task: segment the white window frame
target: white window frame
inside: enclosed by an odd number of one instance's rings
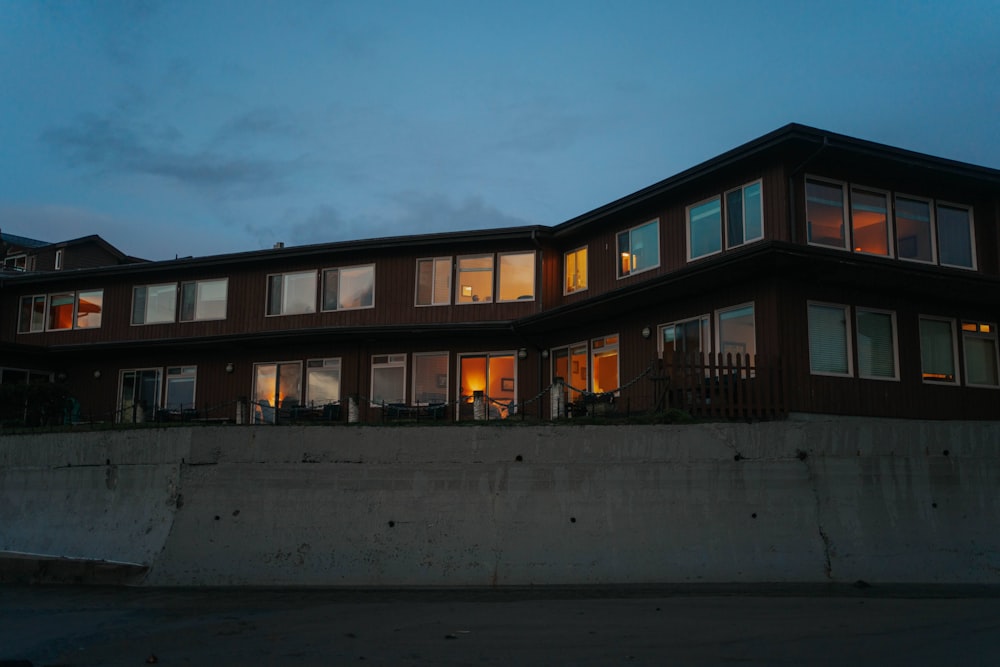
[[[849,196],[847,201],[848,207],[849,229],[849,246],[851,251],[857,254],[874,257],[895,258],[894,203],[894,194],[890,191],[873,187],[850,183],[848,187]],[[854,208],[854,199],[855,191],[880,195],[885,198],[886,212],[886,254],[872,253],[857,249],[855,243]]]
[[[666,350],[665,346],[664,335],[665,330],[670,327],[676,327],[681,325],[685,325],[691,322],[698,322],[701,329],[700,336],[700,344],[703,348],[701,353],[707,355],[711,354],[712,341],[711,320],[710,314],[707,313],[697,316],[675,320],[670,322],[664,323],[657,326],[657,344],[658,356],[662,359]]]
[[[961,386],[962,380],[962,362],[959,355],[956,320],[953,318],[931,315],[918,314],[918,321],[917,336],[921,357],[920,374],[923,383],[941,386]],[[951,331],[952,357],[952,362],[954,370],[954,381],[930,379],[923,377],[924,373],[922,356],[923,346],[923,342],[920,330],[920,322],[924,320],[942,322],[949,324]]]
[[[660,218],[656,217],[648,220],[642,223],[615,233],[616,258],[615,262],[617,279],[620,280],[639,274],[659,268],[662,261],[662,254],[660,251]],[[633,252],[632,237],[633,232],[650,225],[655,225],[656,229],[656,248],[657,260],[655,264],[641,269],[631,269],[631,258],[635,253]],[[628,272],[623,272],[622,261],[623,252],[621,247],[619,246],[620,238],[623,233],[628,233],[629,237],[629,246],[630,268]]]
[[[407,376],[407,353],[390,353],[388,354],[374,354],[371,356],[370,371],[370,400],[373,405],[381,405],[381,402],[376,402],[375,391],[375,373],[376,369],[396,368],[401,368],[403,373],[401,385],[403,394],[401,403],[406,404]],[[387,401],[386,405],[395,403],[395,401]]]
[[[845,304],[807,300],[807,348],[809,352],[810,362],[810,375],[842,378],[854,376],[854,344],[852,326],[851,307]],[[841,310],[844,318],[845,353],[847,372],[819,371],[812,368],[812,359],[811,330],[809,316],[809,309],[815,307]]]
[[[563,256],[563,296],[573,294],[589,290],[589,245],[584,245],[565,252]],[[569,286],[569,276],[568,261],[570,256],[576,256],[577,265],[579,269],[579,260],[578,253],[583,250],[586,255],[582,274],[584,279],[584,283],[582,287],[576,287],[571,289]],[[582,273],[578,270],[575,275]]]
[[[416,307],[446,306],[451,305],[452,293],[451,283],[454,270],[454,261],[452,256],[441,256],[439,257],[431,257],[417,258],[416,263],[414,303]],[[420,303],[420,269],[422,261],[431,263],[431,280],[430,301],[427,303]],[[435,301],[435,286],[439,277],[439,263],[447,263],[447,271],[446,275],[447,279],[447,299],[443,301]]]
[[[975,229],[974,209],[972,205],[940,200],[934,201],[934,219],[936,224],[935,233],[935,239],[937,243],[937,258],[940,266],[974,271],[978,270],[977,255],[977,249]],[[970,244],[971,262],[971,266],[966,266],[954,264],[948,264],[941,261],[940,240],[939,241],[940,229],[938,207],[942,206],[948,208],[965,210],[968,214],[968,229]]]
[[[685,210],[685,225],[687,252],[687,261],[692,261],[716,255],[721,253],[725,244],[724,232],[725,224],[725,217],[724,204],[722,196],[717,194],[687,206]],[[718,202],[718,247],[708,252],[697,255],[693,255],[694,249],[692,243],[692,220],[691,216],[693,209],[714,201]]]
[[[527,251],[510,251],[497,253],[495,260],[495,269],[496,283],[494,287],[494,300],[498,303],[518,303],[531,302],[536,300],[537,288],[537,253],[532,250]],[[531,266],[532,274],[530,299],[523,299],[519,296],[512,299],[505,299],[501,298],[501,290],[503,278],[502,271],[502,258],[506,256],[528,256],[531,255]]]
[[[3,263],[4,267],[11,270],[23,272],[27,272],[28,256],[26,253],[18,253],[9,255],[4,258]],[[20,266],[18,260],[22,260]]]
[[[321,308],[321,312],[333,312],[370,309],[375,308],[375,290],[376,266],[373,262],[369,264],[355,265],[323,269],[320,274],[319,295],[319,300]],[[345,271],[357,270],[358,269],[370,269],[372,281],[372,285],[371,304],[354,307],[341,307],[342,272]],[[338,273],[337,284],[337,294],[335,298],[336,308],[326,308],[327,297],[326,292],[326,276],[334,272]]]
[[[456,257],[455,266],[455,305],[464,306],[490,304],[494,302],[496,297],[496,284],[497,280],[496,259],[494,253],[476,253],[478,254],[461,255]],[[488,300],[468,301],[461,300],[463,296],[460,292],[463,288],[461,278],[463,273],[484,273],[488,271],[491,273],[490,280],[490,287],[493,292]],[[480,259],[490,257],[490,269],[483,268],[461,269],[462,260]]]
[[[181,373],[175,374],[174,379],[190,379],[192,382],[192,401],[188,408],[193,410],[196,404],[197,398],[197,365],[176,365],[165,367],[163,375],[164,384],[163,397],[163,403],[164,409],[170,409],[171,402],[170,397],[171,375],[170,371],[179,369]]]
[[[892,205],[893,221],[894,228],[893,233],[895,249],[895,257],[902,261],[918,263],[928,265],[938,265],[938,258],[936,212],[936,202],[931,198],[893,191]],[[898,211],[897,202],[899,198],[927,204],[929,211],[931,257],[930,261],[913,258],[904,257],[899,253],[898,222]]]
[[[34,294],[32,295],[24,295],[19,298],[18,305],[18,317],[17,334],[23,334],[36,333],[45,332],[47,327],[48,313],[48,294]],[[43,306],[40,326],[36,328],[33,327],[33,323],[34,303],[40,298]],[[23,304],[26,299],[30,299],[32,305],[29,314],[29,321],[27,329],[22,329],[23,322],[22,318],[24,314],[23,309]]]
[[[724,241],[726,249],[732,249],[765,239],[764,220],[764,197],[763,178],[759,178],[735,188],[725,191],[722,196],[722,225]],[[760,236],[746,238],[746,222],[747,216],[746,189],[755,185],[760,185],[760,217],[761,223]],[[742,207],[744,240],[735,244],[729,237],[729,231],[728,218],[729,214],[728,197],[731,192],[741,191],[741,203]]]
[[[847,251],[851,250],[850,218],[848,209],[849,205],[849,183],[823,177],[806,174],[804,178],[804,188],[803,192],[806,218],[806,232],[807,244],[811,246]],[[840,188],[842,195],[841,213],[844,241],[844,245],[838,246],[814,242],[812,238],[811,229],[809,222],[809,210],[808,185],[810,181],[823,185]]]
[[[148,326],[152,325],[173,323],[177,321],[178,301],[178,283],[163,283],[135,285],[132,290],[132,306],[130,322],[130,326]],[[171,319],[167,320],[148,321],[149,288],[159,288],[161,287],[165,288],[170,287],[174,287],[174,300],[173,315]],[[142,289],[146,291],[144,303],[145,304],[142,322],[136,322],[136,289]]]
[[[265,317],[283,317],[293,315],[313,314],[317,312],[317,300],[321,293],[319,282],[319,272],[313,268],[307,270],[270,273],[266,275],[265,304]],[[311,273],[313,277],[313,298],[312,309],[308,310],[291,312],[286,312],[285,305],[285,280],[287,276],[296,276],[309,274]],[[276,276],[282,276],[282,292],[280,305],[277,313],[269,313],[269,306],[272,302],[271,290],[272,280]]]
[[[897,321],[896,312],[891,310],[863,307],[856,307],[854,315],[855,321],[854,326],[856,355],[859,355],[857,366],[858,377],[862,379],[885,381],[899,381],[900,377]],[[857,329],[860,325],[860,316],[863,313],[886,315],[890,317],[892,340],[893,363],[894,375],[890,376],[867,375],[862,373],[860,359],[860,333]]]
[[[64,256],[64,249],[58,249],[55,251],[54,264],[54,270],[58,271],[62,270],[63,266]]]
[[[970,375],[968,371],[968,356],[966,339],[971,338],[992,340],[995,360],[1000,360],[1000,347],[998,347],[997,323],[980,320],[963,319],[960,323],[959,328],[962,339],[962,367],[965,372],[966,386],[978,388],[1000,389],[1000,384],[990,384],[974,383],[969,380]],[[977,331],[968,331],[964,328],[966,324],[971,324],[977,327]],[[992,330],[984,333],[978,329],[984,325],[989,326]],[[1000,368],[993,368],[998,375],[1000,379]]]
[[[336,401],[339,405],[341,399],[343,376],[343,365],[341,357],[328,357],[324,358],[315,358],[307,359],[304,365],[303,388],[303,406],[314,407],[326,405],[328,403],[316,403],[310,391],[310,376],[314,371],[319,372],[336,368],[338,375],[338,396]]]
[[[178,305],[178,322],[185,322],[221,321],[227,319],[228,311],[228,277],[214,278],[185,281],[181,282],[179,286]],[[198,315],[199,305],[203,301],[200,299],[202,284],[221,282],[225,284],[226,297],[224,303],[223,313],[221,317],[201,317]],[[188,285],[193,286],[194,292],[194,316],[186,320],[183,315],[183,302],[185,289]]]

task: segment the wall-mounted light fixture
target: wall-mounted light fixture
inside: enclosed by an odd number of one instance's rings
[[[58,382],[65,382],[67,379],[67,373],[61,371],[57,373],[55,377]]]
[[[100,370],[97,370],[93,371],[93,376],[95,379],[99,379],[101,376],[101,372]]]
[[[525,348],[521,348],[517,351],[517,355],[519,359],[526,359],[528,355],[527,349]]]
[[[232,373],[234,370],[234,366],[232,362],[228,362],[225,366],[225,372],[228,373]]]
[[[644,327],[641,331],[641,334],[644,339],[648,339],[650,338],[652,333],[651,328],[647,326],[648,327]]]
[[[549,356],[549,351],[548,349],[545,349],[541,350],[540,354],[543,359],[547,359]]]

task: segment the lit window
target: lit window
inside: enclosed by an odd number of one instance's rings
[[[374,265],[358,266],[323,270],[323,311],[363,309],[374,307],[374,292],[375,270]]]
[[[891,312],[869,310],[859,308],[856,312],[857,324],[856,328],[857,336],[858,376],[862,378],[898,380],[896,342],[895,314]]]
[[[599,393],[616,391],[619,387],[619,353],[618,336],[607,336],[592,341],[591,363],[592,371],[592,392]]]
[[[623,277],[655,268],[659,266],[659,245],[658,220],[653,220],[644,224],[619,233],[617,238],[618,242],[617,246],[619,255],[618,270],[618,278]]]
[[[413,401],[417,404],[431,404],[446,403],[449,383],[449,355],[445,352],[437,352],[435,353],[423,353],[414,355],[413,371]]]
[[[180,317],[181,321],[197,321],[226,319],[227,313],[227,299],[228,279],[217,279],[183,283],[181,287],[181,310]]]
[[[900,259],[931,263],[936,261],[934,234],[931,203],[927,200],[905,197],[896,195],[895,200],[895,224],[897,255]]]
[[[483,391],[489,417],[503,419],[509,416],[506,405],[516,397],[516,366],[514,353],[506,352],[467,355],[461,356],[459,360],[460,394],[465,404],[473,404],[475,391]]]
[[[953,320],[921,317],[919,321],[919,333],[920,337],[922,377],[925,382],[957,384],[955,336]]]
[[[851,375],[850,341],[848,323],[849,314],[846,306],[810,303],[808,307],[808,329],[810,364],[810,370],[813,374],[842,376]]]
[[[588,285],[588,248],[585,246],[564,254],[564,293],[568,294],[579,291],[586,290]]]
[[[588,358],[588,346],[586,342],[581,342],[567,347],[557,348],[552,351],[552,378],[559,377],[564,379],[566,401],[575,401],[581,391],[586,391],[589,385]]]
[[[96,328],[101,327],[103,306],[103,290],[86,290],[88,291],[56,293],[47,296],[47,307],[46,330],[62,330]]]
[[[807,234],[809,243],[843,249],[847,249],[847,242],[845,232],[844,190],[843,185],[806,179]]]
[[[976,386],[995,387],[1000,386],[1000,374],[998,370],[997,329],[995,324],[979,322],[962,322],[962,340],[964,355],[966,383],[970,386]]]
[[[176,282],[167,284],[139,286],[134,287],[133,295],[132,325],[174,322],[176,310],[177,286]]]
[[[417,284],[416,305],[420,306],[431,305],[450,305],[452,258],[448,257],[417,259]]]
[[[317,276],[315,271],[307,271],[292,273],[268,275],[267,316],[312,313],[316,311],[316,288]]]
[[[888,199],[886,194],[875,191],[852,188],[851,196],[852,243],[855,252],[886,256],[890,255],[889,244],[888,221]]]
[[[455,302],[459,304],[480,303],[488,303],[493,301],[493,289],[494,261],[493,254],[485,255],[459,257],[457,263],[456,294]]]
[[[308,360],[306,370],[306,400],[310,406],[321,406],[340,402],[341,362],[340,358]]]
[[[694,259],[720,252],[722,248],[722,221],[721,198],[716,197],[707,201],[688,207],[687,214],[688,259]]]
[[[734,247],[763,238],[763,216],[761,186],[761,181],[757,181],[726,193],[725,197],[726,215],[727,247]]]
[[[254,398],[252,423],[275,423],[279,410],[288,411],[301,405],[301,379],[302,373],[301,362],[267,362],[254,364],[254,383],[253,394]]]
[[[40,332],[45,330],[46,295],[32,295],[22,297],[20,303],[21,304],[19,316],[18,333]]]
[[[967,208],[953,205],[938,204],[936,211],[936,218],[938,229],[938,247],[941,265],[963,268],[975,269],[975,248],[971,210]]]
[[[498,301],[502,302],[513,301],[529,301],[534,299],[535,289],[535,252],[511,253],[498,255],[499,274]]]
[[[406,354],[393,354],[391,355],[373,355],[372,360],[371,398],[372,404],[400,404],[405,403]]]

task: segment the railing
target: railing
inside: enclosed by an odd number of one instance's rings
[[[758,355],[697,353],[676,355],[663,366],[664,375],[657,378],[665,385],[660,391],[659,402],[670,408],[682,409],[697,418],[756,419],[761,420],[780,419],[787,416],[783,376],[780,359]]]

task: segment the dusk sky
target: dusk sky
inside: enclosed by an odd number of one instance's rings
[[[4,0],[0,13],[0,230],[52,242],[97,233],[126,253],[150,259],[211,254],[394,235],[564,222],[793,121],[933,155],[1000,169],[1000,2],[809,2],[529,1],[302,1],[45,2]]]

